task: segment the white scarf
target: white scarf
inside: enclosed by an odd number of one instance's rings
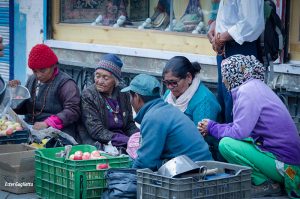
[[[200,74],[198,73],[194,78],[191,85],[189,86],[187,90],[176,99],[176,98],[172,93],[172,92],[169,93],[165,100],[167,103],[171,104],[176,107],[179,108],[180,111],[185,112],[187,108],[189,102],[197,90],[199,86],[201,81],[200,80]]]

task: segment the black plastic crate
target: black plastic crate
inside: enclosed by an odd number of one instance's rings
[[[218,168],[219,174],[224,173],[226,177],[221,175],[214,178],[207,178],[203,180],[200,180],[193,177],[179,178],[171,178],[162,176],[148,169],[141,169],[137,171],[137,198],[142,199],[191,199],[228,199],[236,199],[251,198],[251,168],[232,164],[214,161],[201,161],[196,163],[200,166],[206,166],[208,170]]]
[[[29,141],[29,137],[30,131],[28,130],[23,130],[21,131],[16,131],[12,134],[9,136],[0,136],[0,145],[5,144],[16,144],[27,143]]]

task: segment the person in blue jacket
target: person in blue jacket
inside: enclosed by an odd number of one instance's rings
[[[221,111],[221,107],[217,100],[216,96],[209,90],[201,80],[200,75],[201,65],[197,62],[190,62],[186,57],[182,56],[175,56],[168,61],[165,66],[162,73],[163,82],[167,89],[163,97],[166,102],[176,107],[186,115],[194,122],[195,126],[205,118],[208,118],[215,121],[218,121],[218,116]],[[218,149],[218,140],[211,136],[207,136],[203,139],[208,143],[214,159],[220,161],[224,161]]]
[[[137,152],[138,157],[135,160],[133,164],[133,168],[148,168],[155,171],[166,161],[181,155],[186,155],[194,161],[213,160],[207,144],[204,140],[202,136],[199,136],[199,132],[195,124],[182,112],[177,108],[163,101],[160,96],[160,83],[155,77],[144,74],[137,75],[131,82],[129,86],[121,90],[121,92],[130,92],[131,104],[136,113],[135,121],[141,125],[141,145]]]

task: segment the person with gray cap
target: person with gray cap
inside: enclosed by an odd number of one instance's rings
[[[110,141],[113,146],[126,149],[127,143],[130,135],[139,131],[133,120],[132,109],[130,102],[129,94],[120,92],[121,70],[123,64],[119,57],[114,54],[105,54],[95,67],[94,79],[95,83],[82,91],[81,100],[82,123],[79,127],[79,141],[86,144],[95,144],[97,141],[103,144],[108,144]]]
[[[135,121],[141,125],[141,135],[142,139],[140,147],[137,152],[138,157],[135,160],[133,164],[133,168],[149,168],[154,171],[158,169],[164,162],[180,155],[186,155],[194,161],[209,160],[213,160],[207,144],[199,133],[193,122],[183,113],[175,107],[163,101],[160,96],[160,83],[155,77],[144,74],[137,75],[131,82],[129,86],[121,90],[121,92],[130,92],[130,101],[136,113]]]

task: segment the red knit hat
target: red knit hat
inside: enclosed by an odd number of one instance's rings
[[[53,52],[51,48],[44,44],[36,44],[31,50],[29,55],[28,64],[29,68],[34,69],[39,69],[48,68],[52,66],[58,62],[58,59],[54,52]]]

